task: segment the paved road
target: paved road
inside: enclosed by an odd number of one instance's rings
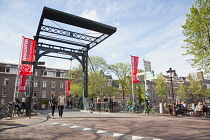
[[[194,117],[184,117],[162,116],[158,116],[138,115],[134,114],[100,113],[94,113],[82,112],[74,110],[65,110],[64,114],[62,118],[58,118],[58,112],[55,113],[56,118],[54,119],[49,118],[48,120],[41,123],[34,124],[22,127],[15,128],[9,129],[0,129],[0,139],[42,139],[46,140],[51,139],[90,140],[115,140],[119,139],[136,140],[136,139],[147,140],[163,139],[168,140],[210,140],[210,118],[200,117],[202,118]],[[36,117],[41,117],[38,121],[43,120],[43,116],[37,116],[30,118],[22,118],[22,123],[27,123],[27,121]],[[50,111],[39,111],[45,116],[50,115]],[[13,119],[15,124],[21,124],[21,122],[17,123],[19,119]],[[0,122],[6,122],[6,120],[1,120]]]

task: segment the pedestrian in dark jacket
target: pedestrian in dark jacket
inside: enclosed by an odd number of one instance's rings
[[[51,98],[50,99],[51,108],[52,112],[52,117],[54,120],[54,114],[55,108],[57,103],[56,102],[55,94],[52,94]]]

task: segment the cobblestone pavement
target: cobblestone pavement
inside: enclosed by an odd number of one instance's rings
[[[145,140],[157,139],[174,140],[210,140],[210,118],[200,117],[176,117],[170,116],[138,115],[134,114],[100,113],[93,113],[81,112],[73,110],[64,110],[64,114],[62,118],[58,118],[58,114],[56,109],[55,115],[55,119],[49,118],[46,122],[16,128],[8,129],[4,129],[0,130],[0,139],[53,139],[61,139],[84,140],[108,140],[127,139],[134,140],[138,139]],[[50,115],[50,110],[46,111],[41,111],[39,112],[45,115],[45,116]],[[6,120],[0,120],[1,123],[5,121]],[[41,115],[39,119],[43,119]],[[29,120],[29,118],[25,118],[25,120]]]

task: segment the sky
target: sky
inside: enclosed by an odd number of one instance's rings
[[[191,56],[184,56],[185,49],[181,48],[184,43],[183,41],[185,38],[182,33],[183,30],[181,26],[185,24],[186,18],[185,14],[190,12],[190,9],[195,2],[195,0],[99,0],[26,0],[0,0],[0,62],[13,63],[18,64],[20,55],[21,48],[22,36],[32,39],[36,32],[41,15],[44,6],[82,17],[109,25],[117,28],[117,31],[107,39],[89,51],[89,56],[99,56],[105,59],[108,64],[115,64],[119,62],[130,63],[130,55],[137,56],[139,57],[139,69],[144,69],[143,64],[143,59],[150,61],[155,74],[161,73],[166,75],[166,72],[170,67],[175,70],[178,75],[186,77],[188,74],[196,72],[196,68],[193,68],[186,60],[191,58]],[[45,61],[47,67],[63,69],[69,69],[71,64],[69,60],[58,59],[46,57],[42,57],[39,61]],[[72,63],[72,67],[77,67],[79,64],[77,60],[73,60]]]

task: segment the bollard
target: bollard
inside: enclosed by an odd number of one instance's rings
[[[162,113],[163,113],[163,103],[159,103],[159,112]]]

